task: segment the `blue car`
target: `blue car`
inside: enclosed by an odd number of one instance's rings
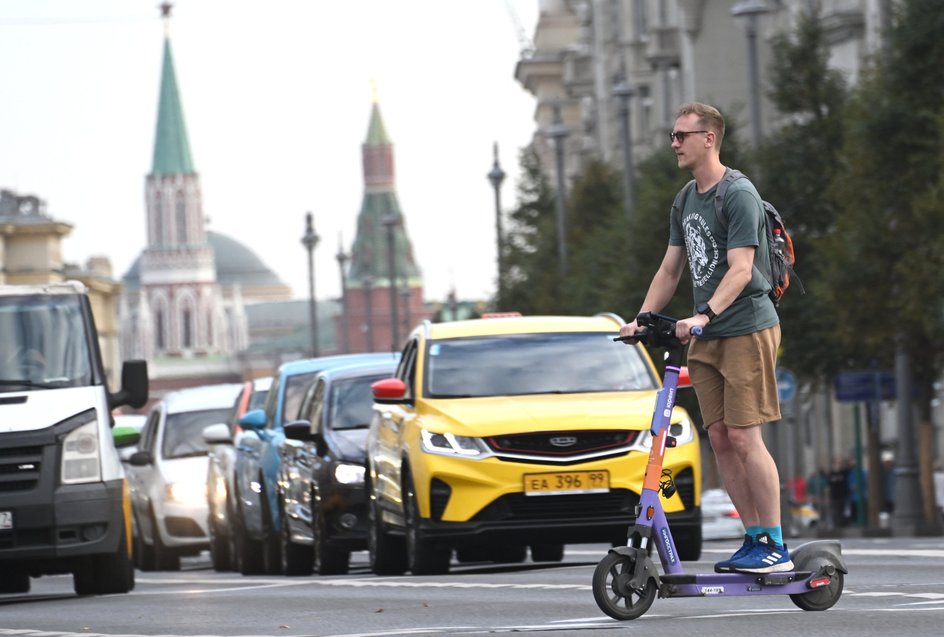
[[[396,360],[397,353],[366,353],[314,358],[282,364],[275,374],[263,409],[256,409],[245,413],[239,421],[243,431],[235,441],[234,483],[236,507],[232,532],[234,537],[234,565],[241,574],[283,573],[285,569],[281,537],[282,526],[277,479],[282,456],[286,451],[283,424],[298,418],[300,406],[310,386],[319,372],[330,368],[372,361],[379,362]]]

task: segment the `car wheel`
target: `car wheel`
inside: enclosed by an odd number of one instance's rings
[[[241,521],[240,517],[234,525],[235,563],[236,569],[243,575],[257,575],[264,573],[264,566],[260,542],[250,539]]]
[[[128,593],[135,587],[135,574],[127,536],[122,524],[121,538],[116,553],[95,555],[80,561],[80,565],[73,573],[73,583],[75,592],[79,595]]]
[[[346,574],[349,569],[350,551],[339,547],[332,542],[328,534],[325,516],[320,505],[320,498],[312,497],[312,504],[313,520],[312,524],[314,552],[315,571],[320,575]]]
[[[223,533],[217,526],[215,522],[211,519],[208,526],[210,537],[210,554],[211,560],[214,570],[221,572],[231,570],[232,564],[230,549],[230,541],[228,535]]]
[[[262,542],[264,570],[266,574],[278,575],[282,573],[283,558],[281,552],[282,545],[281,534],[281,528],[275,529],[274,513],[272,513],[264,483],[261,492],[261,511],[263,523],[263,535]]]
[[[565,548],[563,544],[532,544],[530,547],[532,561],[537,562],[559,562],[563,560]]]
[[[280,538],[281,542],[280,553],[282,561],[281,570],[286,575],[311,575],[313,565],[313,552],[312,547],[293,543],[291,539],[291,529],[282,498],[280,498],[281,520],[282,524]]]
[[[420,515],[413,482],[411,477],[407,475],[405,480],[404,498],[406,510],[406,551],[409,570],[415,575],[431,575],[448,573],[450,565],[452,549],[435,547],[421,537],[419,530]]]
[[[702,529],[700,524],[695,524],[679,529],[671,529],[680,561],[696,561],[701,558],[702,546]]]
[[[402,538],[393,536],[384,527],[375,495],[371,493],[368,503],[368,541],[369,561],[372,572],[378,575],[402,575],[407,569],[406,549]]]
[[[161,538],[156,516],[152,510],[152,522],[154,545],[153,544],[155,569],[160,570],[176,571],[180,569],[180,557],[171,548],[164,544]]]
[[[134,527],[133,546],[134,563],[139,570],[146,571],[154,571],[156,568],[153,546],[146,543],[142,535],[140,526],[139,524]]]

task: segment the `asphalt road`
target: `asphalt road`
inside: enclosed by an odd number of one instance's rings
[[[353,555],[354,566],[348,576],[250,577],[212,571],[205,559],[185,560],[182,572],[137,573],[137,587],[131,594],[80,598],[73,594],[71,576],[35,578],[30,594],[0,596],[0,636],[48,637],[161,635],[186,637],[207,636],[339,637],[405,635],[467,635],[550,632],[559,635],[583,635],[595,630],[655,634],[665,637],[688,635],[733,637],[794,635],[939,637],[944,623],[944,538],[844,538],[843,555],[850,570],[840,602],[826,612],[803,612],[787,596],[657,599],[643,618],[622,623],[605,616],[594,603],[590,585],[593,569],[608,547],[601,545],[568,545],[564,562],[557,564],[455,565],[450,575],[434,577],[376,577],[367,571],[365,554]],[[706,543],[703,561],[686,563],[687,571],[709,571],[712,562],[731,553],[738,541]]]

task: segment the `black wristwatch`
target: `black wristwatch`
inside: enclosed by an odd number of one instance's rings
[[[695,310],[697,314],[702,314],[708,317],[709,323],[717,316],[706,301],[698,305]]]

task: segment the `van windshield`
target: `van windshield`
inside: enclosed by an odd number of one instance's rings
[[[41,387],[45,388],[86,386],[92,383],[92,354],[89,348],[83,311],[78,297],[74,295],[1,295],[0,300],[0,391],[19,391],[26,387]]]

